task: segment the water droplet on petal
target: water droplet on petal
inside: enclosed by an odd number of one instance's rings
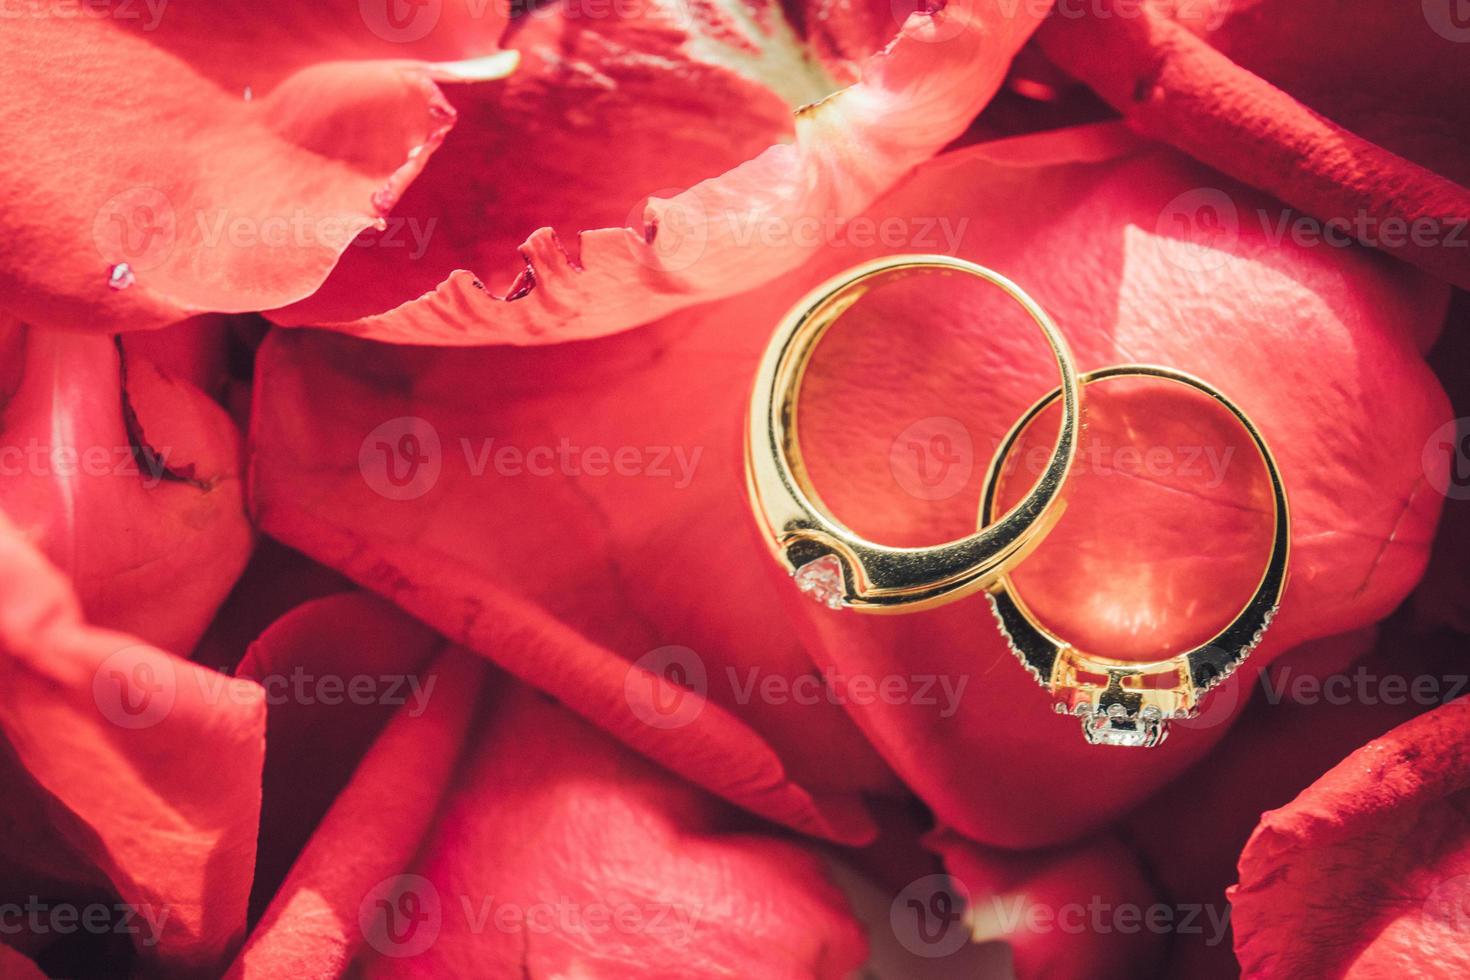
[[[119,263],[110,269],[108,284],[114,290],[125,290],[136,283],[136,277],[131,267],[126,263]]]
[[[252,87],[247,85],[244,89],[243,94],[244,101],[248,103],[253,101],[253,92]]]

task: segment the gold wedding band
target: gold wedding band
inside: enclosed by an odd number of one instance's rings
[[[1080,717],[1085,739],[1093,744],[1155,746],[1167,737],[1169,720],[1197,716],[1203,696],[1245,662],[1276,614],[1286,584],[1290,535],[1288,502],[1275,459],[1258,428],[1244,412],[1222,393],[1194,376],[1168,368],[1144,365],[1121,365],[1082,374],[1081,385],[1122,377],[1156,378],[1178,383],[1205,393],[1229,411],[1248,433],[1265,465],[1273,496],[1274,525],[1270,555],[1255,591],[1235,619],[1204,644],[1165,659],[1144,663],[1124,661],[1083,652],[1044,628],[1016,592],[1008,576],[1002,575],[990,591],[992,609],[1016,657],[1056,699],[1056,711]],[[980,510],[982,524],[995,509],[999,477],[1004,461],[1026,427],[1060,395],[1055,390],[1031,407],[1001,442],[987,474]]]
[[[1073,358],[1063,337],[1043,309],[1019,287],[996,272],[964,260],[940,255],[899,255],[872,261],[850,269],[811,292],[789,312],[774,332],[757,374],[748,423],[746,450],[747,487],[755,514],[775,555],[804,591],[833,608],[845,606],[868,612],[911,612],[945,603],[989,587],[1037,544],[1061,515],[1061,491],[1074,458],[1081,392]],[[995,522],[962,539],[931,547],[893,548],[865,540],[824,510],[806,472],[797,432],[797,406],[802,380],[814,350],[829,328],[875,285],[918,273],[972,276],[998,287],[1018,303],[1041,329],[1060,368],[1061,427],[1055,446],[1038,481],[1018,504]]]

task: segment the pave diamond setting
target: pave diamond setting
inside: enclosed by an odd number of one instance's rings
[[[843,606],[845,587],[841,563],[835,555],[829,554],[802,565],[794,571],[793,576],[798,587],[817,601],[832,609],[839,609]]]

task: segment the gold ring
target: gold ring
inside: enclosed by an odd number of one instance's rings
[[[1274,499],[1272,549],[1256,591],[1233,621],[1204,644],[1169,658],[1145,663],[1124,661],[1082,652],[1043,627],[1015,591],[1008,576],[1002,576],[989,592],[993,611],[1014,655],[1056,699],[1057,712],[1079,716],[1088,743],[1154,747],[1167,737],[1169,719],[1196,717],[1203,696],[1245,662],[1276,614],[1286,584],[1290,536],[1288,503],[1275,459],[1258,428],[1242,410],[1218,390],[1190,374],[1163,367],[1129,364],[1088,372],[1080,377],[1083,385],[1112,378],[1141,377],[1173,381],[1201,391],[1231,412],[1249,434],[1267,470]],[[1027,425],[1059,396],[1055,390],[1029,409],[1001,442],[988,470],[980,508],[982,523],[993,512],[1002,464]]]
[[[758,370],[749,416],[746,445],[747,487],[755,514],[776,556],[804,591],[833,608],[845,606],[868,612],[910,612],[942,604],[990,586],[1037,544],[1060,516],[1062,488],[1074,457],[1080,390],[1073,358],[1059,331],[1041,307],[1014,283],[992,270],[960,259],[937,255],[899,255],[861,264],[823,284],[798,303],[777,327]],[[962,539],[930,547],[893,548],[865,540],[822,509],[805,468],[797,434],[797,403],[802,380],[813,351],[828,329],[874,285],[918,273],[973,276],[996,286],[1017,302],[1042,330],[1061,371],[1062,426],[1047,466],[1029,493],[998,521]]]

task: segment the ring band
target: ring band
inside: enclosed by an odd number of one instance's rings
[[[1233,621],[1204,644],[1164,660],[1142,663],[1103,657],[1078,650],[1043,627],[1015,591],[1008,577],[1003,575],[990,592],[993,611],[1014,655],[1056,699],[1056,711],[1080,716],[1086,741],[1095,744],[1153,746],[1167,738],[1169,719],[1196,717],[1203,696],[1245,662],[1276,614],[1286,582],[1290,543],[1289,507],[1276,462],[1260,431],[1243,411],[1219,391],[1194,376],[1168,368],[1143,365],[1120,365],[1083,374],[1082,385],[1125,376],[1173,381],[1204,393],[1231,412],[1249,434],[1265,465],[1274,497],[1272,551],[1254,594]],[[987,473],[980,513],[983,522],[994,509],[1002,464],[1027,425],[1059,396],[1055,390],[1029,409],[1002,441]]]
[[[1070,348],[1043,309],[1014,283],[994,271],[960,259],[937,255],[898,255],[859,265],[823,284],[799,302],[777,327],[759,368],[752,397],[746,443],[747,487],[754,511],[776,556],[804,591],[834,608],[845,606],[868,612],[910,612],[938,605],[989,587],[1041,540],[1062,513],[1061,491],[1075,454],[1080,388]],[[873,286],[921,272],[973,276],[996,286],[1016,301],[1041,329],[1060,368],[1063,419],[1056,445],[1038,482],[1018,504],[994,524],[961,539],[932,547],[892,548],[865,540],[821,508],[804,464],[797,432],[797,406],[800,387],[813,351],[827,330]]]

